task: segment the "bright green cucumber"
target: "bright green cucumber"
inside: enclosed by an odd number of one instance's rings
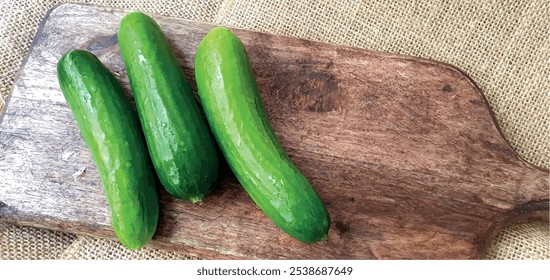
[[[216,27],[209,32],[198,46],[195,64],[195,72],[199,95],[209,124],[228,163],[239,181],[255,202],[275,224],[288,234],[299,240],[309,243],[320,241],[326,238],[330,225],[330,217],[320,198],[309,182],[293,164],[279,143],[272,127],[269,122],[259,94],[253,71],[244,47],[239,38],[226,28]]]
[[[156,231],[159,213],[159,202],[155,185],[154,173],[151,165],[137,116],[119,83],[107,68],[91,53],[80,50],[76,50],[66,53],[57,64],[58,78],[62,92],[75,118],[81,133],[90,151],[97,169],[107,197],[111,213],[114,231],[121,243],[129,249],[137,249],[144,246],[152,237]]]
[[[165,189],[174,197],[195,202],[200,201],[217,179],[218,167],[218,158],[215,143],[211,135],[206,121],[202,115],[198,103],[168,42],[160,28],[149,16],[138,12],[132,12],[124,17],[121,22],[118,33],[119,44],[123,60],[127,70],[137,109],[153,164],[160,180]]]

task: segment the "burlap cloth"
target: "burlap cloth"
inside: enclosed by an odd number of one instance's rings
[[[263,0],[259,1],[219,0],[167,0],[141,1],[91,0],[82,2],[122,8],[219,24],[351,46],[434,59],[455,65],[466,71],[483,90],[507,139],[522,158],[538,166],[549,167],[550,83],[550,1],[383,1],[329,0],[323,1],[301,0]],[[0,259],[183,259],[189,256],[149,248],[133,252],[124,249],[116,242],[58,232],[0,224]],[[64,1],[48,0],[1,0],[0,5],[0,109],[13,83],[15,74],[28,50],[39,23],[48,9]],[[531,222],[510,225],[496,237],[487,254],[487,259],[550,259],[550,232],[548,223]]]

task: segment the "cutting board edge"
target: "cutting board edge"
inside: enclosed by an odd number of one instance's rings
[[[489,252],[489,248],[499,233],[503,231],[509,225],[520,222],[544,222],[548,223],[550,220],[550,199],[535,201],[531,201],[525,204],[517,206],[498,217],[491,227],[487,231],[485,237],[480,237],[477,243],[478,245],[477,252],[478,256],[475,259],[486,259],[487,255]]]

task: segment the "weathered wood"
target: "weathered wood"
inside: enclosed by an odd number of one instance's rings
[[[548,170],[539,169],[520,160],[501,135],[482,93],[467,76],[455,68],[438,62],[234,29],[244,42],[249,53],[269,117],[283,145],[297,165],[309,179],[327,205],[333,221],[328,242],[305,246],[277,229],[254,204],[235,179],[228,178],[199,206],[173,199],[163,192],[160,226],[151,246],[179,250],[206,258],[321,259],[377,258],[388,259],[459,259],[480,258],[492,237],[509,221],[529,217],[549,218]],[[17,80],[0,128],[0,219],[24,225],[30,225],[104,237],[113,238],[107,204],[97,172],[57,84],[55,64],[64,52],[77,48],[88,49],[96,54],[118,76],[129,94],[128,82],[120,57],[115,33],[124,11],[82,5],[64,4],[51,11],[42,24]],[[192,80],[194,53],[200,40],[213,25],[157,16],[157,20],[173,44],[188,77]],[[73,177],[76,171],[85,167],[85,174]]]

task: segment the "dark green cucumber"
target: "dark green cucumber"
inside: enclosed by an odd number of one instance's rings
[[[218,159],[215,143],[211,135],[207,124],[201,113],[198,103],[168,42],[160,28],[149,16],[138,12],[134,12],[125,16],[121,21],[118,33],[118,39],[123,60],[127,70],[135,101],[151,158],[156,171],[163,186],[172,196],[195,202],[200,201],[217,179],[218,165]]]
[[[330,217],[320,198],[309,182],[291,161],[279,143],[272,127],[269,122],[259,94],[253,71],[245,49],[239,38],[226,28],[216,27],[209,32],[198,46],[195,64],[195,72],[199,95],[209,124],[228,163],[239,181],[255,202],[275,224],[287,233],[297,239],[308,243],[320,241],[326,238],[330,225]]]
[[[154,173],[151,165],[137,116],[123,90],[111,72],[91,53],[80,50],[76,50],[66,53],[57,64],[58,78],[62,92],[75,118],[81,133],[90,151],[97,169],[107,197],[111,213],[114,231],[121,243],[129,249],[137,249],[143,247],[152,237],[156,231],[159,213],[159,202],[155,185]]]

